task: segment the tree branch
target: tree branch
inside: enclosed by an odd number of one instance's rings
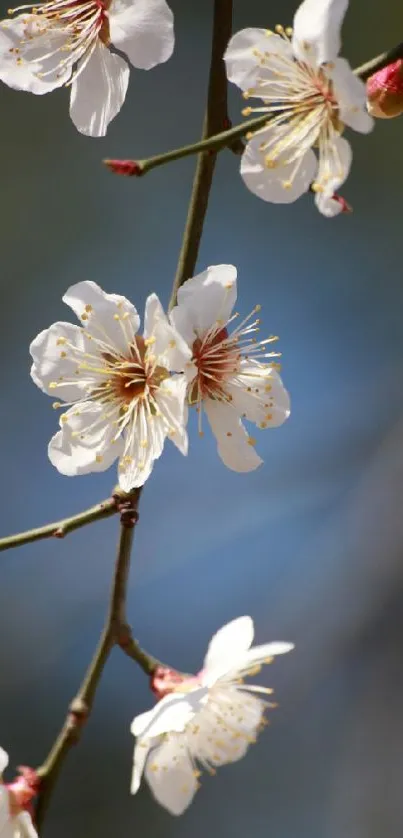
[[[120,504],[121,524],[119,542],[108,611],[103,630],[91,662],[80,687],[70,706],[66,719],[46,759],[37,770],[40,781],[40,786],[36,811],[36,822],[39,830],[43,821],[57,777],[66,756],[72,745],[78,741],[83,727],[91,712],[97,689],[105,664],[114,645],[120,645],[124,650],[127,645],[129,656],[135,659],[147,674],[152,674],[159,662],[140,648],[132,636],[126,621],[126,612],[125,608],[130,557],[135,525],[138,519],[138,506],[141,489],[137,489]]]
[[[265,126],[269,122],[266,113],[224,131],[203,133],[203,137],[200,141],[142,160],[113,160],[107,159],[103,161],[113,172],[130,176],[142,176],[153,169],[170,162],[201,152],[194,185],[195,191],[197,174],[203,161],[209,159],[206,153],[210,152],[213,172],[217,153],[221,150],[228,147],[234,149],[235,145],[247,134]],[[390,50],[381,54],[355,69],[354,73],[365,81],[373,74],[399,58],[403,58],[403,42]],[[240,145],[235,149],[240,151]],[[188,278],[191,272],[184,278]]]
[[[44,526],[6,537],[0,539],[0,551],[12,548],[39,540],[51,537],[62,538],[68,533],[80,528],[95,521],[109,517],[117,512],[119,508],[120,496],[116,494],[96,505],[74,516]]]
[[[197,259],[215,166],[217,155],[216,149],[212,148],[206,153],[201,153],[198,158],[179,259],[169,307],[170,309],[175,305],[178,288],[193,275]],[[204,119],[203,140],[222,130],[227,125],[227,81],[223,55],[232,32],[232,0],[214,0],[214,9],[211,56],[206,113]]]

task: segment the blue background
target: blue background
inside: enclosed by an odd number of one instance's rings
[[[214,779],[206,778],[192,808],[178,821],[156,805],[145,788],[133,799],[129,793],[133,741],[128,728],[133,716],[151,706],[146,677],[116,649],[103,677],[95,708],[79,747],[69,755],[46,822],[45,834],[59,837],[149,835],[155,838],[214,835],[289,838],[401,838],[403,746],[402,695],[403,589],[403,311],[402,252],[403,120],[378,121],[373,135],[350,134],[355,162],[343,192],[355,213],[330,221],[319,216],[310,195],[285,208],[263,203],[246,190],[238,174],[239,159],[226,151],[220,155],[198,267],[230,261],[239,269],[239,310],[246,313],[259,301],[266,333],[280,334],[284,381],[292,396],[292,417],[281,429],[258,433],[258,449],[266,464],[252,475],[233,475],[220,463],[210,434],[198,439],[194,414],[190,422],[191,454],[186,460],[169,443],[143,494],[133,556],[128,611],[136,636],[147,649],[176,668],[198,671],[210,635],[226,621],[247,612],[254,617],[258,642],[274,639],[294,640],[297,650],[275,664],[262,678],[275,688],[280,707],[272,714],[272,725],[240,763],[220,770]],[[200,133],[208,69],[212,2],[172,0],[178,42],[173,59],[149,73],[133,72],[126,104],[102,141],[80,136],[69,120],[67,90],[40,98],[1,87],[1,368],[1,530],[5,534],[72,514],[109,495],[116,471],[74,479],[61,477],[47,460],[46,447],[58,421],[50,401],[30,381],[28,343],[43,327],[71,315],[60,299],[69,284],[93,278],[107,291],[125,294],[142,310],[147,294],[154,290],[168,303],[196,160],[178,161],[135,181],[114,177],[101,166],[102,157],[144,157],[196,139]],[[44,541],[1,555],[0,741],[15,763],[40,764],[60,726],[94,648],[104,616],[117,536],[117,520],[111,519],[74,533],[63,541]],[[402,39],[403,14],[400,0],[385,2],[353,0],[344,28],[344,53],[355,66]],[[295,6],[286,0],[235,2],[234,28],[290,24]],[[235,87],[230,93],[231,117],[239,122],[242,102]]]

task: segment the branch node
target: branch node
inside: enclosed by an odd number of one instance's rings
[[[66,530],[62,527],[60,527],[56,529],[53,534],[54,537],[60,539],[64,538],[66,534]]]
[[[134,160],[106,159],[104,159],[104,163],[111,172],[128,177],[136,176],[138,177],[143,174],[143,169],[140,163]]]

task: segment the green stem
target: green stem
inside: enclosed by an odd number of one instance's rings
[[[217,148],[214,144],[209,146],[207,153],[201,153],[198,158],[179,259],[170,301],[169,310],[175,305],[178,289],[194,273],[204,224],[217,156]],[[232,0],[214,0],[212,44],[206,112],[204,120],[202,142],[220,131],[227,121],[227,81],[223,56],[232,32]]]
[[[207,155],[200,156],[194,184],[194,194],[196,198],[199,193],[198,181],[203,179],[202,160],[209,179],[213,171],[217,152],[228,147],[234,148],[235,144],[249,132],[256,131],[269,123],[266,113],[224,131],[212,132],[203,132],[203,137],[200,141],[142,160],[137,161],[133,160],[125,161],[129,166],[133,166],[133,175],[138,176],[145,174],[155,168],[191,155],[208,152],[212,153],[209,167]],[[390,50],[381,54],[355,69],[354,73],[365,81],[372,75],[403,56],[403,42]],[[192,211],[200,217],[199,208],[196,201]],[[113,161],[105,160],[106,165],[110,165]],[[207,189],[207,182],[204,187]],[[223,111],[221,111],[221,121]]]
[[[12,548],[39,540],[51,537],[62,538],[68,533],[94,522],[109,517],[118,511],[118,501],[116,497],[112,497],[78,514],[44,526],[6,537],[0,539],[0,551]]]

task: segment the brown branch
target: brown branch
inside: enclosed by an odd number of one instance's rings
[[[216,149],[199,154],[198,158],[179,259],[170,302],[170,309],[175,305],[178,288],[193,275],[197,259],[217,156]],[[227,80],[223,56],[232,32],[232,0],[214,0],[214,10],[211,57],[207,102],[203,131],[203,140],[221,131],[228,125],[227,108]]]
[[[93,522],[99,520],[109,517],[117,512],[119,507],[118,499],[118,495],[114,495],[107,499],[85,511],[71,517],[44,526],[6,537],[0,539],[0,551],[12,548],[39,540],[51,537],[59,538],[63,538],[66,534]]]
[[[151,674],[160,663],[140,648],[132,636],[131,631],[127,624],[125,607],[130,558],[135,525],[138,519],[138,506],[141,489],[137,489],[131,495],[121,496],[119,502],[121,517],[121,524],[117,555],[108,611],[103,630],[95,652],[78,692],[70,705],[66,719],[46,759],[37,770],[40,782],[36,813],[36,822],[39,829],[42,825],[57,777],[66,756],[72,746],[79,740],[82,729],[91,712],[97,688],[106,662],[113,647],[118,645],[140,664],[146,674]]]

